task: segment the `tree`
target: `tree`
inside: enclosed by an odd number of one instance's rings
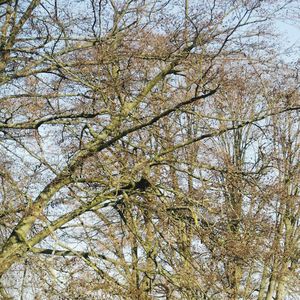
[[[151,1],[35,1],[0,1],[1,21],[0,65],[1,103],[1,237],[2,247],[0,257],[1,292],[2,298],[41,299],[221,299],[284,299],[285,295],[300,295],[296,289],[299,228],[299,209],[297,176],[299,89],[297,69],[290,63],[279,62],[270,24],[282,12],[296,9],[293,1]]]

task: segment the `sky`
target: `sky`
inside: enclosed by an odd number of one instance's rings
[[[293,24],[288,21],[290,20],[283,20],[277,22],[277,28],[282,35],[282,50],[288,49],[293,46],[293,50],[291,53],[287,53],[288,58],[293,61],[300,59],[300,21],[299,24]]]

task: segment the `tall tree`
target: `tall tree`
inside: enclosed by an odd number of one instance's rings
[[[155,299],[161,297],[168,299],[282,299],[290,293],[296,293],[299,230],[298,175],[298,134],[299,88],[297,69],[292,63],[279,62],[272,23],[280,13],[297,9],[297,1],[184,1],[144,0],[24,1],[0,1],[1,29],[0,54],[0,96],[1,206],[0,210],[1,246],[0,260],[1,294],[4,299]]]

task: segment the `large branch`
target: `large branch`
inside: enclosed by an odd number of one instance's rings
[[[99,268],[91,259],[92,258],[96,258],[104,260],[113,264],[116,265],[120,264],[120,263],[102,254],[92,253],[93,252],[78,251],[70,249],[66,250],[58,250],[46,248],[40,248],[34,247],[30,249],[31,252],[37,254],[66,257],[67,256],[78,257],[83,260],[84,263],[86,264],[99,274],[102,278],[106,278],[108,281],[112,282],[117,285],[117,286],[122,287],[122,286],[115,278],[111,276],[106,272]]]
[[[37,234],[32,238],[28,240],[24,237],[15,236],[10,238],[10,243],[7,243],[3,249],[0,255],[0,274],[3,274],[13,263],[18,261],[23,255],[35,245],[44,239],[65,224],[86,212],[97,208],[97,209],[116,205],[123,200],[118,198],[125,193],[134,193],[138,191],[142,192],[149,187],[150,187],[150,183],[146,179],[142,177],[139,181],[128,184],[116,190],[107,192],[95,197],[94,199],[87,203],[82,205],[78,208],[62,216],[54,221],[43,230]]]
[[[0,122],[0,130],[3,129],[37,129],[41,126],[45,124],[69,124],[70,120],[87,119],[89,119],[94,118],[104,112],[98,112],[94,113],[69,113],[57,115],[47,116],[37,119],[20,123],[6,123]]]

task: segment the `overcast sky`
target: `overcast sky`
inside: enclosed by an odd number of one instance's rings
[[[282,43],[283,49],[281,50],[285,51],[285,49],[291,48],[293,45],[293,51],[289,53],[285,53],[290,57],[291,60],[300,59],[300,24],[292,24],[287,20],[281,20],[283,21],[278,21],[278,23],[277,27],[281,33],[282,35]]]

